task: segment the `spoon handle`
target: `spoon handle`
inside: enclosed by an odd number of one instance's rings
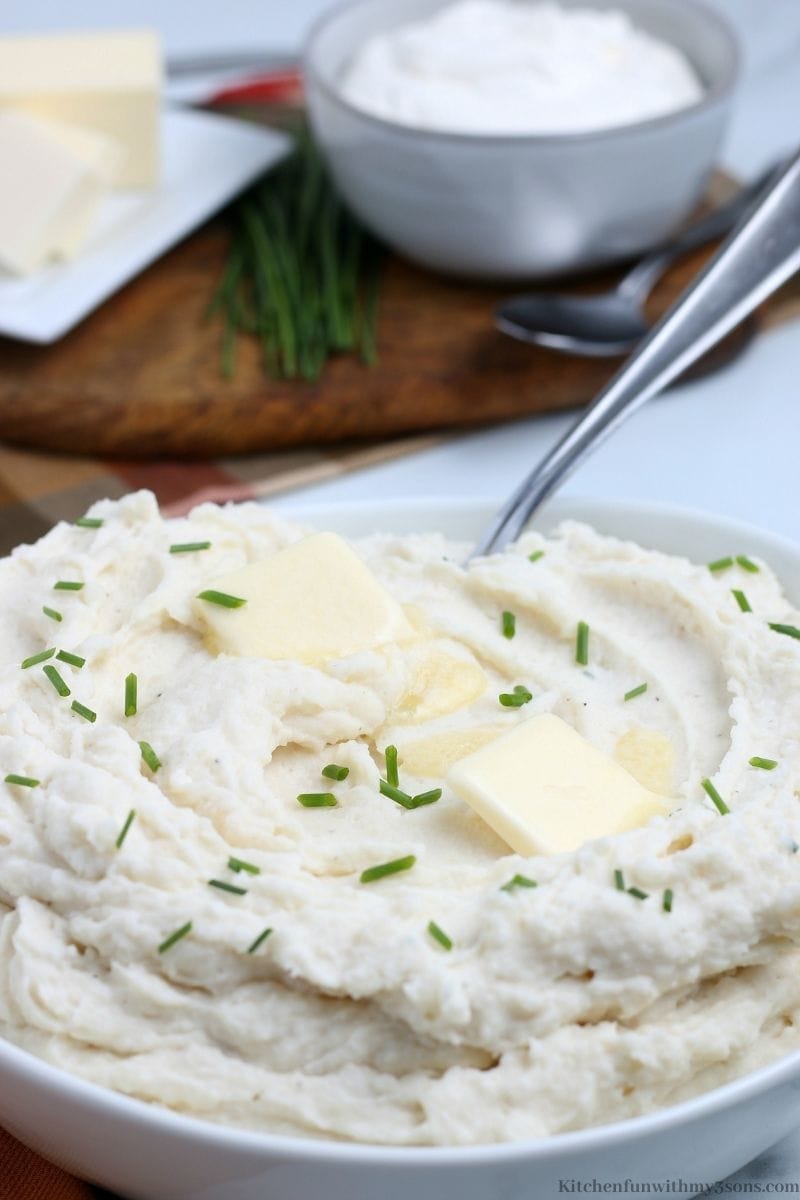
[[[530,516],[591,451],[595,450],[634,411],[665,388],[800,268],[800,152],[797,153],[704,269],[655,326],[577,422],[518,487],[494,519],[473,552],[478,555],[503,548],[520,533]]]

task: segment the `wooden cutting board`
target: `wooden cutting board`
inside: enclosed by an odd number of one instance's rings
[[[478,425],[587,403],[617,367],[617,361],[567,357],[516,343],[492,329],[492,307],[510,289],[468,285],[442,279],[390,257],[385,268],[378,327],[379,364],[369,369],[349,355],[330,362],[320,382],[278,381],[265,376],[255,340],[240,340],[234,379],[223,379],[220,369],[221,329],[203,316],[224,261],[227,237],[223,224],[211,224],[166,255],[59,342],[44,348],[0,339],[0,438],[17,445],[87,455],[124,458],[213,457],[349,439],[378,438],[437,428]],[[668,273],[653,298],[653,313],[662,311],[700,268],[707,251],[686,257]],[[728,362],[747,340],[747,330],[732,337],[704,364],[706,369]],[[614,276],[593,280],[586,290],[609,285]],[[717,179],[718,192],[731,184]]]

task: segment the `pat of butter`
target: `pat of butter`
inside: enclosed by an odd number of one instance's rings
[[[414,631],[398,603],[390,596],[367,567],[343,539],[332,533],[316,533],[286,547],[271,557],[212,581],[209,587],[246,600],[244,605],[233,610],[197,599],[193,604],[215,649],[231,655],[295,660],[315,665],[414,636]]]
[[[589,743],[570,726],[553,714],[541,714],[520,723],[512,730],[456,764],[447,775],[447,783],[457,795],[472,807],[514,851],[524,855],[557,853],[574,850],[589,840],[622,832],[644,824],[655,815],[665,814],[669,807],[665,799],[644,788],[615,761]]]
[[[116,145],[109,139],[89,131],[38,119],[12,111],[0,111],[0,160],[3,172],[3,185],[0,191],[0,266],[22,275],[34,270],[52,258],[71,256],[79,250],[88,232],[99,202],[112,181],[121,157]]]
[[[486,689],[486,675],[476,662],[458,657],[424,643],[420,650],[411,684],[401,698],[391,718],[401,723],[419,723],[435,719],[467,705],[480,696]]]
[[[160,53],[157,35],[148,31],[132,32],[70,33],[55,35],[12,35],[0,37],[0,107],[24,111],[32,116],[53,119],[92,129],[117,141],[126,151],[117,182],[121,188],[154,187],[158,174],[158,123],[160,107],[161,75]],[[4,182],[7,174],[4,162]]]

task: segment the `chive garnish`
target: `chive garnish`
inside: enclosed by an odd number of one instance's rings
[[[43,606],[42,610],[43,614],[60,623],[63,619],[62,615],[59,611],[47,606]]]
[[[103,519],[84,516],[77,519],[74,523],[75,526],[85,528],[90,528],[94,529],[102,527],[103,523]]]
[[[627,887],[627,893],[642,901],[650,895],[637,887]]]
[[[70,689],[56,668],[50,664],[43,667],[43,672],[61,697],[66,697],[71,694]]]
[[[501,618],[502,635],[509,640],[514,638],[516,630],[516,619],[515,614],[509,611],[503,611]]]
[[[620,869],[614,869],[614,875],[615,887],[622,892],[626,890],[623,871]]]
[[[139,744],[142,758],[148,767],[155,773],[160,768],[161,763],[156,753],[147,741],[140,741]]]
[[[757,573],[761,570],[756,563],[755,563],[745,555],[736,555],[736,563],[745,570],[752,573]]]
[[[360,877],[360,883],[367,883],[378,880],[387,876],[411,869],[416,864],[416,856],[409,855],[404,857],[371,867],[362,871]]]
[[[260,868],[252,863],[233,857],[229,857],[228,862],[228,868],[236,873],[245,872],[255,876],[261,873]]]
[[[397,747],[393,745],[388,745],[384,752],[386,771],[386,779],[389,785],[397,788],[399,784],[398,757]]]
[[[732,556],[726,556],[709,563],[708,566],[709,571],[716,572],[727,569],[733,566],[734,561]]]
[[[349,767],[332,763],[325,766],[321,772],[322,776],[338,781],[341,781],[347,778],[349,774]]]
[[[80,669],[85,665],[86,659],[82,657],[63,650],[62,650],[57,653],[56,657],[58,660]]]
[[[498,697],[499,703],[506,707],[520,707],[534,699],[532,693],[523,685],[516,685],[511,693],[501,693]]]
[[[409,809],[413,807],[413,800],[412,796],[385,780],[380,779],[379,790],[381,794],[393,800],[405,808]]]
[[[246,603],[245,599],[212,589],[208,589],[198,594],[198,598],[223,607],[234,609],[242,606]]]
[[[532,552],[528,557],[530,562],[535,562],[544,557],[545,551],[540,549]]]
[[[749,759],[749,765],[766,770],[774,770],[778,765],[778,761],[758,756],[754,756]]]
[[[260,946],[270,935],[273,931],[271,927],[267,927],[258,935],[247,949],[247,954],[254,954]]]
[[[726,815],[731,811],[713,784],[707,777],[701,781],[701,785],[705,791],[717,808],[721,815]]]
[[[168,950],[184,937],[192,931],[192,921],[188,921],[182,926],[171,934],[162,942],[158,948],[158,953],[162,954]]]
[[[509,893],[513,891],[517,888],[534,888],[538,886],[537,882],[521,874],[516,874],[501,887],[500,890]]]
[[[86,706],[76,700],[71,703],[71,710],[92,724],[97,720],[97,714]]]
[[[662,900],[662,906],[664,912],[672,912],[673,893],[672,889],[664,889]]]
[[[121,830],[116,840],[115,844],[117,849],[121,848],[136,816],[136,811],[131,809]]]
[[[312,808],[335,807],[338,803],[336,797],[329,791],[324,793],[302,793],[297,796],[297,800],[303,807]]]
[[[800,629],[793,625],[769,622],[769,628],[777,632],[793,638],[800,639]]]
[[[30,788],[34,788],[40,786],[40,781],[34,778],[15,774],[8,774],[5,778],[4,782]]]
[[[431,937],[435,940],[447,951],[452,950],[453,946],[452,939],[432,920],[428,922],[427,931]]]
[[[436,788],[413,796],[411,800],[411,808],[415,808],[431,804],[436,802],[441,798],[442,792],[442,788]]]
[[[642,695],[647,691],[648,684],[645,682],[625,693],[623,698],[625,702]]]
[[[744,613],[750,613],[753,611],[749,602],[744,592],[740,589],[732,589],[732,593],[740,610]]]
[[[27,669],[45,661],[55,654],[55,647],[42,651],[23,660],[21,664],[21,669]]]
[[[247,894],[247,889],[238,886],[227,882],[211,878],[208,882],[208,886],[216,888],[219,890],[238,896],[242,896]]]
[[[587,666],[589,659],[589,625],[584,621],[580,621],[577,628],[576,643],[576,662],[580,665]]]
[[[75,591],[83,590],[84,583],[80,581],[58,580],[53,586],[54,590]]]
[[[174,554],[198,551],[202,551],[211,547],[211,541],[200,541],[196,542],[178,543],[170,545],[169,550],[169,554]]]
[[[136,715],[137,711],[137,704],[138,682],[136,674],[130,673],[125,680],[124,705],[124,715],[127,717]]]

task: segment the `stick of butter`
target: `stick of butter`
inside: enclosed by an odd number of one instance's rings
[[[267,560],[259,561],[213,581],[213,588],[245,600],[242,606],[231,610],[196,598],[194,608],[206,627],[208,638],[218,652],[241,656],[289,659],[317,665],[363,650],[416,636],[401,607],[382,587],[372,573],[343,539],[328,532],[311,535],[282,549]]]
[[[160,105],[161,75],[160,51],[156,34],[145,31],[130,32],[74,33],[51,35],[12,35],[0,37],[0,106],[24,111],[34,116],[59,120],[92,129],[119,142],[126,152],[117,183],[122,188],[154,187],[158,174],[158,121]]]
[[[561,719],[551,714],[540,714],[522,722],[512,730],[453,765],[445,779],[454,792],[472,807],[513,850],[524,855],[557,853],[575,850],[587,841],[632,829],[670,810],[666,799],[647,790],[611,758],[596,748]]]

